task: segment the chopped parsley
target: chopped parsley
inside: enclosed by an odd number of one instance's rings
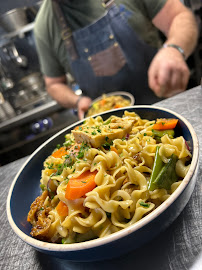
[[[90,147],[87,145],[88,144],[83,142],[78,153],[77,158],[83,158],[84,156],[85,151],[87,151]]]
[[[46,162],[47,168],[49,169],[53,169],[54,168],[53,165],[55,164]]]
[[[57,166],[57,170],[55,174],[54,173],[55,176],[60,175],[61,175],[62,171],[63,171],[64,165],[62,164],[58,164]]]
[[[142,201],[138,203],[140,204],[140,205],[146,208],[149,208],[150,204],[146,203]]]
[[[103,146],[106,150],[110,150],[110,148],[111,144],[109,142],[105,142],[107,143],[102,144],[102,148]]]
[[[67,147],[68,147],[72,145],[73,143],[74,142],[70,139],[66,139],[66,141],[62,144]]]

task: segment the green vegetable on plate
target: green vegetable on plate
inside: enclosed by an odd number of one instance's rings
[[[160,147],[158,146],[156,150],[154,164],[150,180],[149,185],[149,189],[150,191],[154,191],[155,189],[159,189],[163,188],[167,190],[170,190],[173,183],[177,181],[178,177],[175,170],[176,166],[176,163],[178,159],[176,155],[174,154],[172,154],[168,161],[168,163],[164,163],[162,160],[160,155],[159,152]]]

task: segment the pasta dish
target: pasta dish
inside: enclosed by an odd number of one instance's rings
[[[137,222],[155,209],[169,197],[178,187],[189,169],[192,157],[188,144],[182,136],[175,137],[175,129],[178,119],[158,119],[152,120],[142,119],[134,112],[125,111],[122,117],[111,115],[105,122],[101,116],[86,119],[82,125],[78,126],[65,136],[64,144],[58,146],[45,160],[41,176],[40,185],[42,192],[31,205],[27,220],[32,226],[31,235],[37,239],[54,243],[61,243],[65,244],[76,243],[106,236],[125,228]]]
[[[130,100],[126,99],[119,95],[115,95],[109,96],[107,97],[104,93],[99,101],[93,103],[90,109],[89,110],[88,109],[87,116],[92,116],[99,113],[104,112],[108,110],[119,108],[126,107],[130,105]]]

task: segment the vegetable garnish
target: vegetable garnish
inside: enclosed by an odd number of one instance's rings
[[[175,166],[176,168],[176,163],[178,159],[176,155],[174,154],[173,153],[168,162],[168,163],[165,164],[158,175],[153,183],[153,189],[150,190],[153,190],[157,188],[159,189],[163,188],[167,190],[170,190],[173,183],[177,181],[178,177],[176,173]]]
[[[101,106],[104,106],[106,103],[106,99],[101,99],[103,100],[99,100],[101,101],[99,102]]]
[[[79,158],[79,159],[84,157],[85,150],[86,152],[90,147],[87,143],[83,142],[82,143],[79,149],[78,153],[77,158]]]
[[[60,201],[56,207],[56,209],[59,215],[62,216],[67,216],[68,214],[68,207],[64,202]]]
[[[150,180],[148,189],[151,191],[154,191],[155,189],[159,189],[163,188],[167,190],[170,190],[172,184],[177,181],[177,176],[175,168],[176,167],[176,163],[178,159],[176,155],[172,154],[170,158],[169,159],[168,163],[165,164],[162,160],[159,154],[159,151],[160,147],[158,146],[156,150],[154,164]]]
[[[153,128],[152,132],[155,139],[161,142],[161,137],[165,136],[163,135],[168,135],[169,137],[169,138],[173,139],[174,137],[174,131],[175,130],[171,129],[166,130],[168,129],[162,130],[154,130]]]
[[[64,147],[60,147],[59,149],[54,152],[53,152],[52,156],[56,158],[62,158],[62,156],[64,156],[68,154],[68,149],[67,151],[66,147],[62,146]]]
[[[148,189],[150,190],[154,190],[155,189],[155,185],[154,187],[153,183],[163,167],[164,164],[159,153],[160,147],[158,146],[156,147],[156,151],[155,155],[153,168],[150,180]]]
[[[143,201],[139,202],[140,205],[146,208],[149,208],[150,204],[146,203]]]
[[[111,146],[110,145],[110,150],[113,151],[118,155],[118,151],[115,147]]]
[[[176,127],[178,120],[179,119],[167,119],[161,118],[163,119],[157,119],[156,123],[153,125],[153,129],[159,130],[174,129]]]
[[[66,190],[65,197],[66,199],[70,200],[74,200],[82,197],[83,196],[88,192],[92,190],[96,187],[95,178],[97,171],[92,172],[88,171],[86,171],[76,178],[73,178],[69,179]]]
[[[123,106],[121,104],[117,104],[113,107],[116,109],[117,108],[121,108]]]

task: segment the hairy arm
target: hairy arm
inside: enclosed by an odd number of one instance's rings
[[[153,18],[153,23],[158,29],[164,33],[167,38],[165,44],[174,44],[180,46],[184,51],[186,58],[192,53],[197,43],[198,34],[198,30],[196,22],[194,17],[191,11],[187,8],[178,0],[168,0],[167,2],[160,12]],[[186,89],[187,84],[189,79],[189,71],[188,67],[181,54],[177,49],[170,47],[162,48],[156,55],[153,60],[151,64],[148,72],[149,80],[149,84],[155,93],[159,96],[169,97]]]
[[[45,86],[46,84],[46,89],[50,96],[54,99],[60,104],[64,107],[69,108],[77,108],[78,110],[78,115],[81,120],[84,116],[84,112],[88,110],[88,109],[91,104],[91,99],[88,97],[82,97],[82,99],[79,99],[79,95],[78,97],[71,88],[67,85],[66,76],[56,77],[53,78],[51,77],[44,76]]]

